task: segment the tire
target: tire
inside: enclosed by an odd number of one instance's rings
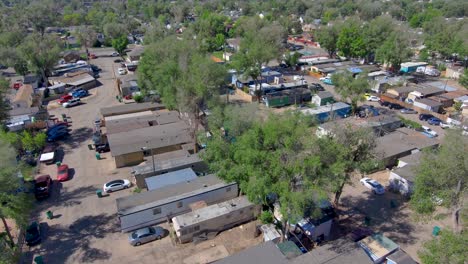
[[[374,190],[372,191],[374,195],[376,195],[376,191]]]
[[[161,240],[162,237],[161,236],[157,236],[157,240]]]
[[[138,242],[134,245],[136,246],[140,246],[141,244],[141,242]]]
[[[110,188],[107,192],[106,190],[106,193],[111,193],[112,191]]]
[[[128,186],[124,186],[124,189],[128,189],[130,187]]]

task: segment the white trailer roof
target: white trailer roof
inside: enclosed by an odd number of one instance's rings
[[[43,161],[48,161],[53,159],[55,154],[54,152],[47,152],[49,153],[45,153],[41,154],[40,159],[41,163]]]

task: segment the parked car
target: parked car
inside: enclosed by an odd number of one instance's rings
[[[46,135],[49,135],[47,136],[54,134],[54,133],[58,133],[64,131],[68,132],[68,128],[65,126],[61,125],[59,126],[55,126],[51,128],[50,128],[47,130]]]
[[[436,125],[436,126],[440,125],[441,121],[442,122],[439,118],[435,117],[431,117],[433,118],[430,118],[427,120],[428,124],[432,125]]]
[[[368,178],[364,178],[360,180],[361,184],[365,186],[367,188],[371,190],[375,194],[383,194],[385,193],[385,189],[384,188],[380,183],[375,180]]]
[[[16,90],[17,90],[23,85],[22,81],[16,81],[15,83],[14,81],[12,88]]]
[[[109,152],[110,150],[109,144],[99,144],[101,145],[96,145],[96,152],[101,153]]]
[[[63,164],[57,167],[57,180],[60,181],[67,181],[69,178],[69,168],[67,164]]]
[[[321,84],[317,83],[313,83],[309,85],[309,89],[313,90],[314,91],[325,91],[324,87]]]
[[[128,188],[131,186],[131,182],[129,180],[125,179],[121,179],[119,180],[114,180],[104,184],[103,186],[103,190],[108,193]]]
[[[51,142],[67,137],[69,134],[68,130],[61,130],[57,131],[53,131],[55,132],[49,134],[46,141]]]
[[[119,53],[115,52],[114,52],[110,55],[114,57],[120,56],[119,55]]]
[[[428,134],[432,137],[436,137],[438,136],[437,132],[436,132],[432,130],[428,127],[424,126],[420,127],[422,128],[423,132]]]
[[[403,114],[417,114],[418,112],[412,109],[408,108],[403,108],[400,112]]]
[[[382,106],[386,107],[390,105],[390,102],[385,101],[381,100],[379,100],[378,103]]]
[[[34,181],[34,190],[36,199],[40,199],[49,197],[50,195],[52,184],[52,180],[50,176],[48,175],[43,175],[36,177]]]
[[[75,106],[80,104],[81,102],[80,98],[74,98],[72,99],[67,102],[63,103],[63,107],[66,108]]]
[[[88,91],[83,89],[78,89],[80,90],[77,90],[73,92],[72,91],[72,96],[75,98],[81,98],[89,95],[89,92]]]
[[[125,75],[127,73],[126,69],[122,68],[118,68],[118,74],[121,75]]]
[[[91,53],[90,56],[89,54],[90,59],[96,59],[97,58],[96,54]]]
[[[444,129],[449,128],[453,128],[454,126],[454,125],[444,122],[440,122],[440,127]]]
[[[138,246],[142,244],[150,242],[155,240],[159,240],[165,236],[166,232],[166,230],[159,226],[154,226],[156,227],[148,227],[137,230],[129,235],[129,243],[133,246]]]
[[[27,228],[26,230],[25,237],[26,244],[29,246],[32,246],[37,244],[41,242],[41,235],[40,228],[37,222],[32,222]]]
[[[419,116],[419,120],[424,121],[426,121],[431,118],[434,117],[433,115],[429,114],[420,114]]]
[[[68,94],[66,95],[61,96],[59,100],[58,101],[59,104],[62,104],[67,102],[72,99],[73,99],[73,96]]]
[[[396,109],[398,110],[403,108],[404,107],[400,105],[395,103],[391,103],[387,106],[391,109]]]
[[[368,96],[367,99],[367,101],[377,102],[380,101],[380,98],[376,96]]]

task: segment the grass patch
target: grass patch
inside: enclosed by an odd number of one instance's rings
[[[222,60],[223,60],[223,51],[216,51],[212,53],[213,56],[218,58]]]
[[[21,166],[21,169],[20,169],[25,181],[32,180],[34,179],[33,172],[34,174],[35,167],[27,165]]]
[[[449,214],[445,213],[439,213],[440,214],[436,214],[434,217],[434,220],[439,221],[440,221],[446,218]]]
[[[422,125],[417,122],[407,119],[403,118],[405,117],[399,116],[398,116],[404,125],[406,127],[416,129],[421,129],[422,127]]]

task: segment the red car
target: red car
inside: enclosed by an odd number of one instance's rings
[[[21,81],[16,81],[13,85],[13,89],[16,89],[17,90],[23,85]]]
[[[67,95],[69,94],[61,96],[58,102],[60,104],[62,104],[69,101],[69,100],[73,99],[73,96],[71,95]]]
[[[65,181],[69,179],[69,169],[68,165],[65,164],[61,164],[57,169],[57,180],[60,181]]]
[[[38,200],[40,199],[49,197],[51,192],[52,182],[51,177],[48,175],[43,175],[35,178],[34,183],[35,195]]]

